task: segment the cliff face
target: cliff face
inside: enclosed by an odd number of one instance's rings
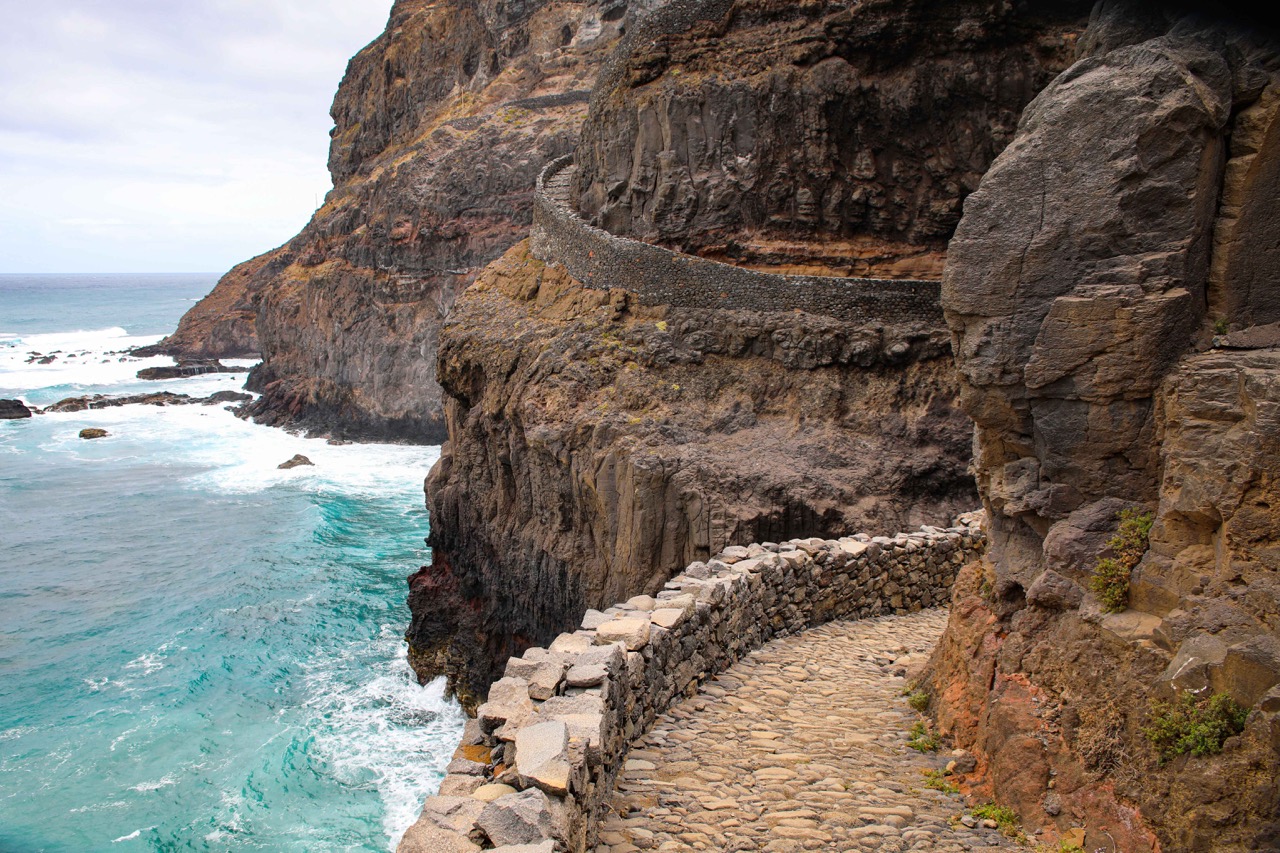
[[[411,579],[411,646],[420,674],[448,673],[465,702],[485,695],[494,667],[530,643],[545,643],[580,618],[585,609],[657,591],[676,569],[734,544],[866,531],[887,532],[948,520],[975,500],[966,462],[971,427],[953,406],[955,390],[945,332],[939,328],[896,356],[881,351],[878,332],[814,315],[643,307],[627,290],[590,289],[529,255],[525,242],[491,265],[459,301],[443,330],[439,366],[450,439],[427,484],[435,562]]]
[[[521,238],[529,225],[532,184],[543,162],[572,148],[598,66],[628,16],[627,0],[532,0],[528,2],[398,0],[385,33],[353,59],[333,104],[335,127],[329,165],[336,186],[304,231],[283,247],[232,272],[165,345],[176,354],[227,355],[222,338],[249,342],[255,330],[264,362],[251,376],[250,387],[263,393],[250,412],[260,421],[351,437],[431,442],[444,439],[441,394],[433,373],[438,330],[457,294],[485,264]],[[234,336],[204,332],[213,322],[228,324],[224,308],[234,303]]]
[[[255,283],[276,273],[268,270],[274,260],[274,253],[267,253],[238,265],[222,277],[211,292],[185,313],[174,333],[155,345],[136,350],[135,355],[171,355],[175,357],[205,359],[258,357],[261,353],[256,329]]]
[[[865,275],[929,277],[940,272],[945,245],[959,219],[962,198],[974,189],[996,153],[1008,143],[1024,106],[1070,59],[1080,19],[1089,12],[1083,3],[892,2],[884,0],[856,4],[784,3],[763,0],[668,4],[629,33],[603,73],[578,150],[580,207],[610,232],[741,263],[811,265]]]
[[[993,793],[1021,810],[1025,821],[1061,831],[1087,823],[1089,849],[1110,842],[1123,850],[1262,850],[1280,837],[1280,688],[1280,606],[1274,503],[1277,379],[1274,239],[1277,190],[1278,43],[1261,33],[1125,4],[1101,4],[1082,43],[1082,57],[1028,106],[1016,136],[969,198],[947,260],[942,299],[954,337],[964,407],[974,419],[977,480],[990,517],[989,555],[959,580],[948,634],[934,660],[935,705],[942,728],[986,756]],[[1185,693],[1227,693],[1252,715],[1219,756],[1178,756],[1162,766],[1144,732],[1159,713],[1149,702]],[[1134,569],[1122,612],[1107,612],[1090,582],[1126,507],[1151,514],[1150,547]]]
[[[941,322],[901,347],[885,347],[880,324],[843,323],[808,313],[681,308],[641,303],[628,289],[626,269],[588,288],[518,247],[493,266],[460,297],[441,335],[439,368],[450,440],[427,485],[435,563],[411,578],[411,657],[422,678],[446,672],[465,703],[478,700],[507,656],[574,625],[585,609],[658,589],[674,571],[729,544],[856,531],[890,532],[924,522],[941,523],[974,499],[967,468],[971,426],[958,411],[946,332]],[[970,8],[953,18],[952,7],[867,5],[838,16],[825,5],[773,2],[671,3],[647,18],[619,48],[593,94],[578,162],[583,198],[614,181],[618,158],[662,165],[672,175],[692,175],[714,204],[688,198],[680,245],[700,250],[749,222],[724,211],[765,187],[741,183],[725,165],[768,176],[783,149],[803,150],[794,135],[824,103],[830,119],[812,129],[814,150],[835,157],[803,180],[819,198],[845,196],[836,152],[849,134],[862,141],[845,155],[868,149],[892,153],[862,179],[884,202],[902,196],[901,216],[863,216],[845,232],[867,239],[872,254],[928,256],[948,234],[961,198],[1006,140],[1020,107],[1066,62],[1074,36],[1067,23]],[[930,83],[928,100],[912,101],[908,69],[916,58],[928,69],[936,48],[928,38],[896,41],[891,73],[877,77],[878,59],[862,53],[875,30],[910,31],[922,19],[939,32],[968,27],[985,47],[964,65],[957,41],[937,49],[955,67]],[[968,138],[963,159],[929,179],[928,148],[942,139]],[[921,114],[926,104],[970,104],[945,120]],[[658,209],[636,207],[626,229],[661,239],[641,225]],[[778,229],[808,245],[826,226]],[[808,269],[814,258],[787,251],[769,258]],[[699,143],[652,126],[698,129]],[[829,262],[841,248],[819,263],[850,273],[867,266]],[[962,67],[993,83],[974,89]],[[869,107],[907,97],[898,111]],[[928,272],[913,261],[898,272]]]

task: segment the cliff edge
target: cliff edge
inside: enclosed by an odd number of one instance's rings
[[[989,520],[989,553],[958,580],[950,625],[933,663],[934,708],[943,731],[984,755],[987,791],[1018,809],[1027,825],[1058,832],[1083,825],[1088,849],[1208,851],[1274,850],[1280,834],[1280,588],[1275,547],[1280,338],[1276,333],[1276,198],[1280,196],[1280,44],[1273,35],[1204,17],[1135,4],[1102,3],[1081,43],[1081,57],[1029,105],[1015,137],[968,200],[947,259],[942,295],[961,377],[963,406],[976,422],[975,465]],[[1210,706],[1232,710],[1209,722]]]
[[[958,409],[947,331],[935,301],[931,322],[907,329],[892,315],[839,319],[820,310],[777,310],[787,300],[745,299],[743,276],[716,273],[712,258],[749,266],[775,260],[774,272],[846,276],[874,271],[925,279],[955,221],[961,200],[1009,138],[1022,107],[1070,61],[1083,14],[1066,7],[994,10],[983,4],[861,4],[857,9],[774,0],[681,2],[659,8],[630,29],[609,59],[591,99],[569,197],[583,221],[657,243],[673,242],[644,225],[669,208],[638,205],[642,193],[682,198],[679,248],[702,256],[662,256],[610,244],[608,230],[552,235],[536,258],[523,245],[506,254],[461,295],[441,332],[439,370],[450,439],[427,484],[435,562],[411,577],[410,658],[423,679],[444,673],[467,706],[480,702],[505,659],[578,623],[584,609],[655,591],[676,571],[729,545],[796,537],[891,532],[924,523],[943,524],[975,499],[968,467],[971,424]],[[754,192],[773,198],[771,242],[786,236],[796,247],[824,245],[841,207],[824,220],[775,220],[782,210],[807,210],[805,199],[843,199],[857,151],[884,153],[860,180],[867,210],[879,209],[836,230],[861,248],[816,257],[792,250],[732,258],[708,249],[733,232],[741,246],[757,223],[733,201]],[[701,305],[653,296],[651,262],[683,265],[714,298]],[[909,31],[925,20],[925,34],[959,29],[969,37],[904,38],[882,53],[866,53],[876,31]],[[796,153],[785,185],[775,161],[788,148]],[[956,105],[945,122],[925,117],[928,105]],[[942,164],[960,137],[969,140],[958,162]],[[660,164],[671,191],[652,185],[654,164]],[[804,286],[775,275],[759,287]],[[804,156],[826,164],[800,174]],[[576,251],[586,263],[571,264],[559,251]],[[850,280],[848,294],[876,286]],[[595,196],[614,200],[603,210],[592,206]],[[600,269],[575,280],[568,269]],[[779,97],[790,86],[804,97]],[[830,119],[808,126],[816,112]]]

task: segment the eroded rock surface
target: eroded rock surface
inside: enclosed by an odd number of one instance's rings
[[[980,749],[993,793],[1050,833],[1085,825],[1089,849],[1224,851],[1273,849],[1279,834],[1280,634],[1273,484],[1280,422],[1274,419],[1280,371],[1272,305],[1279,269],[1265,236],[1276,220],[1274,95],[1280,43],[1266,33],[1134,4],[1104,3],[1082,41],[1084,55],[1030,104],[1013,139],[969,199],[949,252],[942,296],[963,381],[962,402],[977,424],[975,466],[990,519],[989,558],[960,577],[947,634],[933,664],[940,720],[962,745]],[[1143,731],[1153,720],[1150,699],[1224,692],[1253,713],[1220,755],[1178,757],[1162,766]],[[1151,514],[1150,548],[1134,570],[1123,612],[1107,613],[1089,584],[1126,508]]]
[[[592,608],[660,589],[674,572],[733,543],[878,532],[946,522],[973,501],[967,462],[971,425],[954,407],[954,382],[944,330],[922,333],[900,352],[886,352],[879,328],[857,328],[813,315],[644,307],[624,291],[591,289],[532,257],[523,243],[488,268],[460,301],[444,330],[439,376],[450,397],[446,409],[451,439],[427,484],[435,563],[411,578],[411,656],[423,677],[446,671],[467,703],[483,698],[497,665],[530,644],[546,643]],[[640,629],[622,618],[615,627],[624,642]]]
[[[484,265],[522,238],[528,227],[534,179],[545,162],[572,149],[598,67],[629,13],[627,0],[536,0],[521,3],[397,0],[385,32],[351,61],[332,108],[335,123],[329,163],[335,186],[306,228],[287,245],[234,269],[157,351],[204,356],[228,356],[260,351],[264,362],[252,375],[251,388],[263,393],[248,412],[259,421],[343,437],[435,443],[443,440],[442,400],[434,369],[438,330],[456,295]]]
[[[639,24],[611,59],[597,89],[577,156],[581,208],[609,231],[736,262],[931,279],[941,270],[943,248],[959,220],[961,202],[1011,137],[1023,107],[1068,62],[1088,3],[1037,3],[999,6],[985,3],[864,2],[855,5],[747,0],[672,3]]]

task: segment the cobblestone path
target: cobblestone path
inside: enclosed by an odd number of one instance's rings
[[[596,853],[632,853],[637,850],[782,851],[985,851],[1017,847],[994,830],[949,823],[964,809],[961,797],[926,788],[923,771],[942,768],[950,757],[946,750],[924,755],[906,747],[907,732],[919,718],[904,698],[904,665],[923,659],[936,643],[947,621],[944,609],[905,616],[835,623],[770,643],[703,687],[697,696],[673,708],[631,752]]]

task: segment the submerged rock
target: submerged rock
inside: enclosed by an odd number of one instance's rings
[[[307,457],[301,454],[296,454],[289,460],[280,464],[277,469],[286,470],[302,466],[314,466],[314,463]]]
[[[0,402],[0,419],[22,419],[32,417],[32,411],[27,408],[20,400],[8,399],[2,399]]]
[[[99,428],[84,428],[79,433],[79,437],[82,439],[89,440],[107,437],[109,434],[107,430]]]

